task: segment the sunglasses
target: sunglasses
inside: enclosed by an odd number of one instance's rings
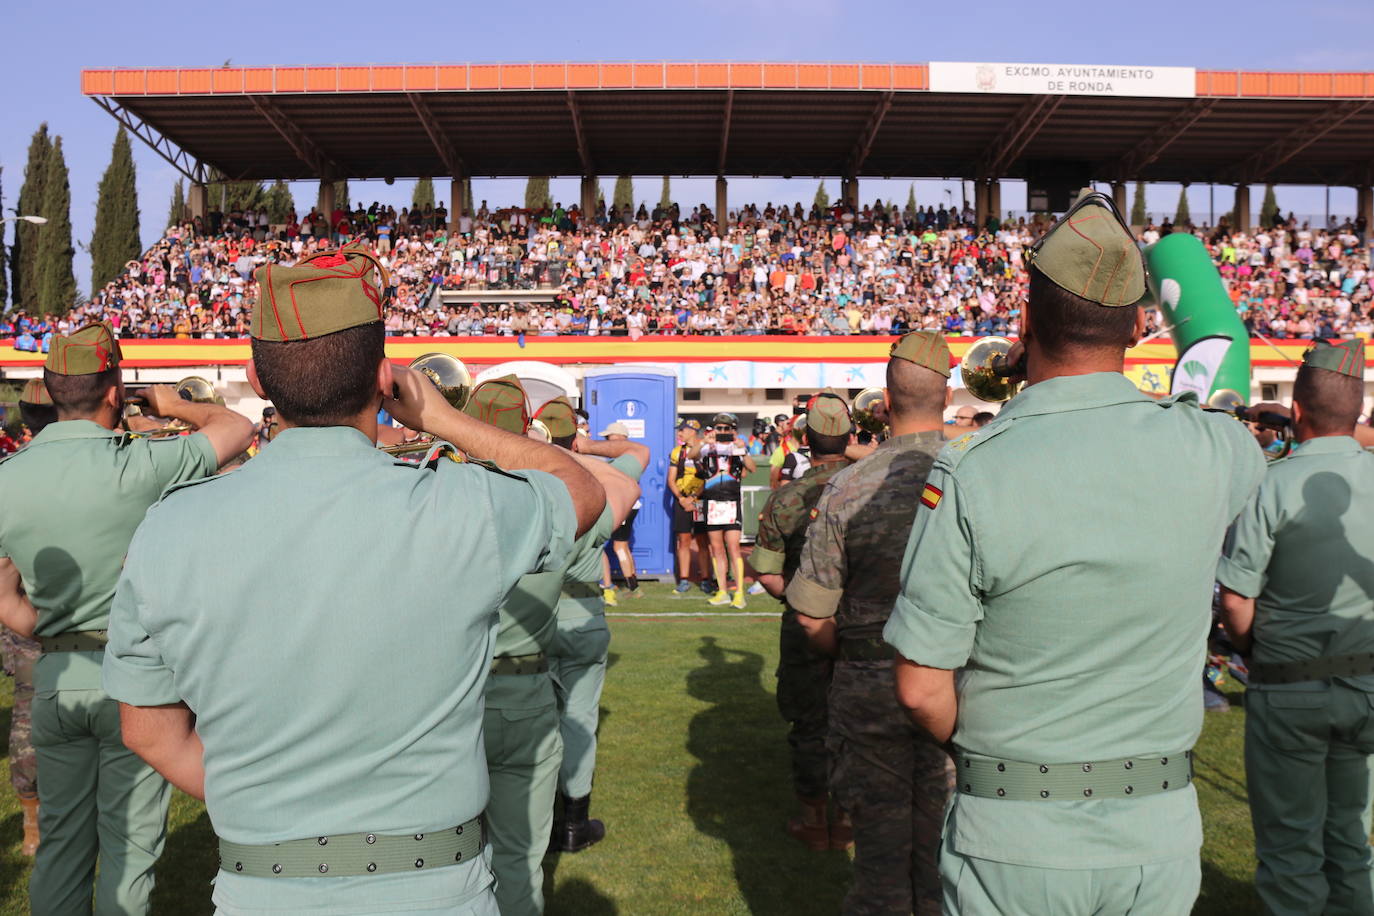
[[[728,426],[716,426],[713,428],[717,431],[730,431],[734,429],[734,427]]]

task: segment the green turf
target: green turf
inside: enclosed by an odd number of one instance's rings
[[[623,601],[613,612],[641,614],[702,613],[687,617],[614,617],[611,665],[602,709],[601,746],[592,813],[607,822],[608,840],[584,853],[547,859],[549,913],[582,916],[652,916],[656,914],[768,914],[804,916],[836,913],[849,877],[845,853],[810,854],[782,833],[781,824],[792,808],[783,727],[773,698],[777,655],[777,619],[752,617],[706,606],[704,597],[670,598],[668,586],[646,585],[646,598]],[[1207,838],[1203,854],[1203,893],[1195,911],[1213,916],[1251,914],[1259,909],[1251,888],[1252,844],[1241,759],[1243,713],[1238,707],[1225,714],[1209,714],[1197,754],[1197,778]],[[178,793],[173,802],[168,846],[159,867],[154,912],[165,914],[207,914],[215,865],[213,832],[200,804]],[[28,913],[25,891],[29,863],[18,855],[21,816],[12,794],[0,791],[0,915]],[[0,734],[8,734],[9,681],[0,688]],[[777,605],[765,596],[751,598],[749,612],[775,610]]]

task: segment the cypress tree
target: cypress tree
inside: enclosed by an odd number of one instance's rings
[[[909,190],[908,199],[905,208],[905,215],[909,218],[914,217],[917,211],[917,202],[914,190],[914,182],[909,185]]]
[[[524,209],[535,210],[551,207],[550,197],[549,180],[548,176],[531,176],[527,181],[524,200]]]
[[[1130,218],[1132,226],[1144,226],[1147,220],[1144,182],[1136,182]]]
[[[634,195],[632,177],[627,175],[618,176],[613,192],[613,206],[623,214],[627,209],[634,211]]]
[[[350,198],[349,186],[347,179],[334,181],[335,207],[346,212],[352,209]]]
[[[604,188],[598,178],[597,185],[597,194],[596,198],[598,209],[604,209],[606,204],[604,192]]]
[[[670,177],[665,175],[662,180],[661,196],[659,203],[659,207],[665,211],[670,210],[672,206],[672,200],[670,182]]]
[[[61,136],[54,139],[44,180],[44,198],[41,213],[48,221],[38,239],[38,283],[37,308],[46,313],[64,312],[72,306],[76,296],[76,285],[73,270],[74,253],[70,215],[70,199],[69,176],[62,148]]]
[[[427,206],[433,207],[435,203],[435,197],[433,183],[431,177],[422,177],[416,182],[412,196],[412,210],[422,210]]]
[[[207,184],[207,205],[209,209],[219,208],[226,214],[235,210],[260,209],[265,205],[266,189],[261,181],[225,181],[221,177]]]
[[[177,226],[186,221],[187,212],[184,185],[182,180],[178,179],[174,187],[167,220],[167,227]]]
[[[823,210],[828,209],[831,201],[823,179],[819,181],[813,202],[816,206]]]
[[[1192,227],[1191,218],[1187,196],[1187,188],[1185,185],[1181,190],[1174,220],[1175,228]]]
[[[7,247],[5,243],[5,224],[0,222],[0,310],[3,310],[7,302],[8,295]],[[4,213],[3,200],[3,185],[0,181],[0,216]],[[3,167],[0,167],[0,180],[3,174]]]
[[[1259,214],[1259,226],[1265,229],[1272,228],[1278,220],[1280,211],[1277,203],[1274,185],[1268,184]]]
[[[289,220],[289,215],[295,211],[294,198],[288,186],[282,180],[276,180],[266,192],[264,202],[264,206],[267,211],[270,225],[285,225]]]
[[[122,126],[117,131],[112,150],[112,158],[99,184],[94,227],[90,248],[92,266],[91,289],[93,293],[120,274],[125,263],[141,255],[135,169],[128,137]]]
[[[16,220],[11,266],[11,290],[14,306],[32,311],[38,309],[39,297],[38,262],[40,237],[47,231],[46,227]],[[42,215],[45,182],[52,145],[47,126],[44,122],[31,139],[25,171],[16,206],[19,215]]]

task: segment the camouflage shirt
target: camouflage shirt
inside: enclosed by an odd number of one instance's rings
[[[844,461],[835,461],[811,466],[804,475],[785,484],[771,494],[761,514],[754,547],[750,557],[750,566],[759,574],[780,574],[788,581],[798,568],[809,525],[816,516],[815,508],[827,482],[849,465]]]
[[[807,616],[818,618],[835,617],[840,635],[856,638],[878,638],[901,590],[900,570],[923,486],[938,453],[947,443],[941,430],[903,435],[884,441],[872,455],[831,478],[821,497],[799,565],[787,591],[788,606]]]

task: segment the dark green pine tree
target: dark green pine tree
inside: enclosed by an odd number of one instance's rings
[[[1259,214],[1259,226],[1265,229],[1272,228],[1278,220],[1280,212],[1276,197],[1274,185],[1268,184]]]
[[[524,199],[524,208],[530,210],[537,210],[551,207],[549,181],[549,176],[530,176],[527,181]]]
[[[211,209],[217,209],[226,214],[236,210],[259,209],[265,204],[266,190],[261,181],[225,181],[221,179],[211,181],[207,186],[207,206]]]
[[[120,274],[128,260],[138,258],[141,253],[135,167],[127,134],[121,125],[113,143],[111,161],[100,181],[96,206],[95,223],[90,248],[92,266],[91,289],[93,293]]]
[[[74,253],[70,215],[70,199],[69,176],[62,147],[61,136],[56,136],[50,153],[44,183],[44,196],[41,214],[48,220],[38,237],[38,308],[45,313],[65,312],[73,305],[77,292],[73,269]]]
[[[662,180],[661,196],[659,203],[659,207],[665,211],[671,209],[673,201],[672,201],[670,177],[665,175]]]
[[[914,182],[909,184],[909,190],[908,199],[906,203],[904,213],[909,218],[914,217],[917,211],[917,202],[914,190]]]
[[[1131,226],[1143,226],[1147,221],[1145,190],[1145,183],[1137,181],[1135,185],[1134,195],[1130,218]]]
[[[412,196],[412,210],[422,210],[427,206],[433,207],[435,201],[434,186],[431,178],[423,177],[416,182]]]
[[[1180,228],[1186,228],[1192,225],[1186,185],[1181,190],[1173,222],[1175,227]]]
[[[633,182],[631,176],[623,175],[618,177],[613,192],[613,206],[622,213],[627,209],[632,211],[634,207],[634,199]]]
[[[264,204],[271,225],[284,225],[289,222],[289,217],[295,210],[295,203],[291,191],[284,181],[278,180],[267,189]]]
[[[823,178],[819,183],[812,202],[821,209],[826,210],[829,208],[831,201],[828,191],[826,188]]]
[[[0,222],[0,311],[5,308],[8,298],[8,292],[7,247],[5,243],[5,224]],[[3,198],[3,185],[0,181],[0,216],[4,213]],[[3,167],[0,167],[0,179],[3,175]]]
[[[174,187],[167,220],[167,227],[179,225],[186,221],[187,213],[184,184],[182,180],[178,179]]]
[[[11,265],[11,294],[15,307],[35,311],[38,307],[39,285],[38,272],[39,240],[48,228],[16,220]],[[42,215],[44,189],[52,143],[45,122],[33,135],[16,207],[19,215]]]

